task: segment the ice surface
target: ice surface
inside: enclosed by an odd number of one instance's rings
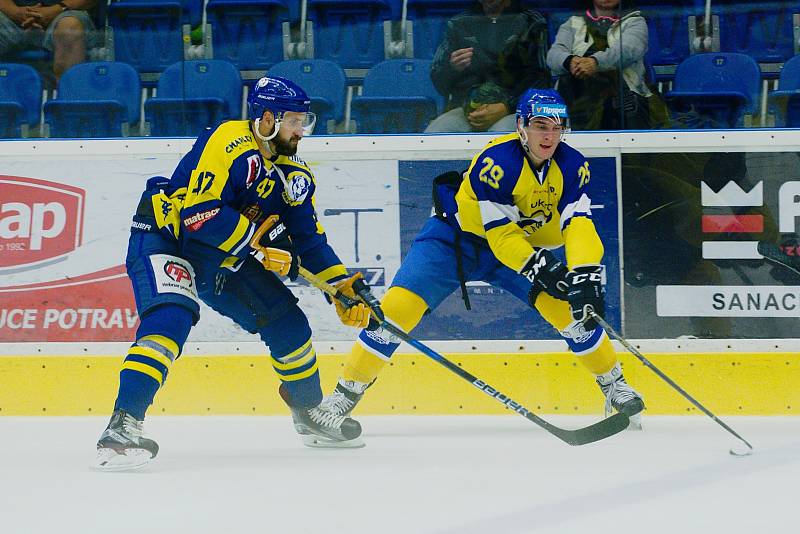
[[[595,444],[571,448],[524,419],[516,416],[424,416],[362,417],[367,448],[352,450],[305,449],[295,434],[287,417],[150,417],[145,432],[159,442],[162,450],[154,462],[138,473],[100,473],[89,470],[96,440],[106,423],[106,417],[0,417],[0,531],[4,533],[244,533],[459,533],[551,533],[621,534],[686,533],[763,534],[800,532],[797,516],[800,478],[800,417],[730,417],[722,418],[757,448],[752,457],[736,458],[727,453],[738,441],[707,417],[644,417],[644,432],[627,432]],[[555,423],[571,428],[592,422],[591,417],[547,417]]]

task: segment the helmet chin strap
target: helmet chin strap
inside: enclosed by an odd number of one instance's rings
[[[276,119],[273,132],[267,136],[262,135],[260,132],[260,127],[261,119],[254,119],[254,132],[258,139],[266,145],[269,141],[275,138],[278,134],[282,121],[282,119]]]
[[[535,160],[528,144],[528,138],[527,133],[521,125],[518,119],[517,126],[517,132],[524,150],[527,154],[532,163]]]

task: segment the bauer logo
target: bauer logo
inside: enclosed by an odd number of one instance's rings
[[[85,198],[85,190],[75,187],[38,179],[0,175],[0,270],[11,267],[34,267],[69,253],[81,245]]]

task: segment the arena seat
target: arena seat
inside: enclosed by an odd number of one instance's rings
[[[150,133],[154,136],[197,136],[202,129],[216,125],[224,120],[241,118],[242,94],[242,80],[238,70],[233,64],[222,60],[190,60],[176,63],[167,68],[159,78],[157,96],[149,99],[145,103],[145,121],[150,124]]]
[[[674,83],[674,90],[665,95],[676,123],[682,127],[693,128],[706,128],[711,127],[734,128],[742,125],[742,119],[745,114],[754,115],[758,107],[761,83],[760,68],[753,58],[747,55],[735,53],[706,53],[693,55],[683,61],[677,68]]]
[[[364,79],[363,95],[352,98],[352,118],[356,121],[358,133],[413,133],[422,132],[429,122],[441,112],[444,104],[444,99],[435,89],[429,75],[431,62],[427,60],[417,59],[398,59],[385,61],[371,68]]]
[[[88,62],[75,65],[66,71],[59,82],[57,98],[44,104],[45,121],[49,126],[50,136],[63,138],[118,137],[125,134],[125,130],[139,122],[140,116],[141,89],[138,73],[131,65],[119,62]]]
[[[42,99],[42,81],[37,71],[28,65],[3,63],[0,66],[0,138],[12,138],[27,137],[30,128],[39,124]]]
[[[326,60],[305,59],[284,61],[275,65],[269,69],[269,74],[288,78],[301,86],[311,99],[311,110],[317,115],[317,123],[313,133],[323,134],[330,133],[328,126],[329,121],[340,122],[344,119],[346,95],[346,77],[342,68],[336,63]]]

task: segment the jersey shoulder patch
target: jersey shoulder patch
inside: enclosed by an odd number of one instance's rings
[[[565,182],[565,188],[571,183],[578,182],[577,187],[583,187],[589,180],[589,168],[587,160],[583,154],[577,150],[561,141],[554,154],[553,159],[556,163],[561,171]]]

